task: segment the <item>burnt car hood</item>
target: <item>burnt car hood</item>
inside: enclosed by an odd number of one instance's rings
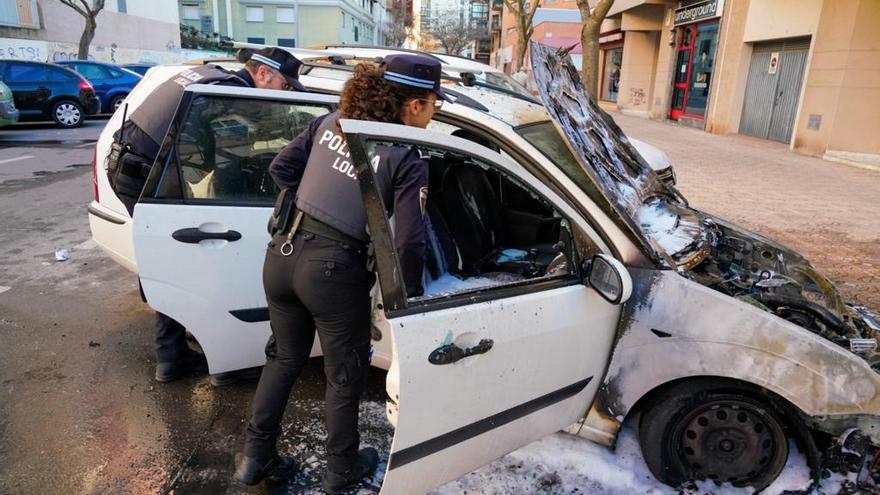
[[[678,248],[683,249],[688,241],[672,239],[679,235],[699,235],[700,226],[696,224],[686,232],[671,233],[662,226],[667,215],[669,205],[675,211],[687,206],[677,191],[663,183],[637,151],[611,117],[599,107],[585,92],[578,72],[568,55],[560,56],[555,48],[532,42],[530,46],[533,74],[542,100],[583,171],[597,188],[602,200],[600,204],[653,259],[662,264],[675,267],[670,258]]]

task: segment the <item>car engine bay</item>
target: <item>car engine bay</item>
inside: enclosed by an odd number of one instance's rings
[[[865,358],[874,369],[880,371],[880,354],[877,350],[877,343],[880,336],[880,325],[874,316],[864,307],[847,304],[829,279],[820,273],[805,259],[793,251],[770,240],[723,221],[704,214],[703,223],[707,233],[707,244],[704,257],[690,269],[683,271],[684,275],[701,284],[764,310],[811,331]]]

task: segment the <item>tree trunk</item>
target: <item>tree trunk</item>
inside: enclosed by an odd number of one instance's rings
[[[78,52],[77,56],[79,60],[88,60],[88,57],[90,45],[95,35],[96,25],[95,17],[85,17],[85,26],[79,42]]]
[[[592,12],[590,12],[588,2],[579,0],[578,5],[581,11],[582,23],[581,38],[582,52],[582,72],[581,76],[585,91],[596,101],[598,97],[599,43],[600,29],[607,13],[615,0],[599,0]]]

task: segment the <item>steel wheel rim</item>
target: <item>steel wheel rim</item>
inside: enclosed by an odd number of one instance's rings
[[[63,103],[56,108],[55,116],[62,123],[66,125],[73,125],[79,122],[81,115],[80,111],[75,105],[68,103]]]
[[[743,486],[770,473],[777,475],[784,465],[788,449],[786,435],[780,423],[765,409],[750,402],[733,399],[726,399],[707,403],[687,413],[675,426],[670,437],[679,462],[694,479],[708,479],[721,483],[728,482],[736,486]]]
[[[114,113],[119,107],[121,107],[124,101],[124,98],[116,98],[113,104],[113,109]]]

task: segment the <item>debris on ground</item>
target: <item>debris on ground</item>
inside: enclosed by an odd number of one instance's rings
[[[66,261],[70,259],[70,252],[68,249],[64,248],[59,248],[61,249],[56,249],[55,253],[55,257],[56,261],[61,262],[62,262]]]

